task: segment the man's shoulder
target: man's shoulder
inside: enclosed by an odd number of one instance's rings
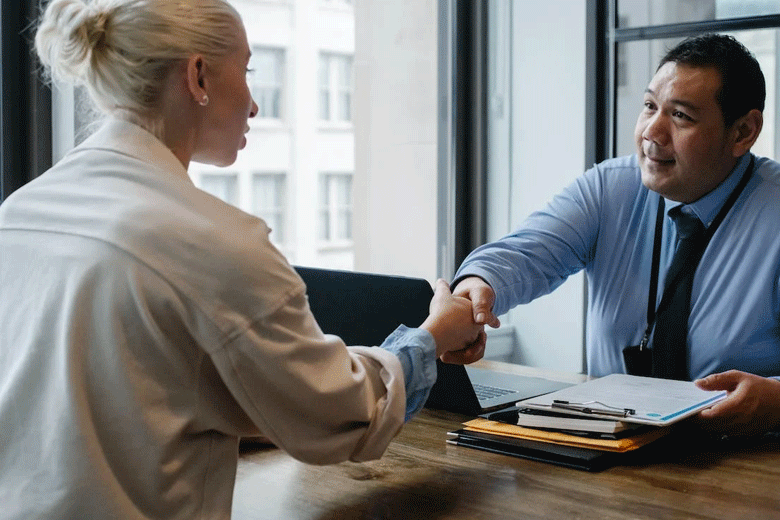
[[[780,163],[772,159],[765,157],[755,156],[755,174],[761,178],[765,182],[778,188],[780,188]]]
[[[587,171],[585,177],[590,179],[591,183],[595,182],[602,186],[608,193],[633,196],[642,188],[641,177],[641,172],[637,160],[636,155],[628,155],[607,159],[595,165]]]
[[[634,154],[607,159],[602,161],[594,167],[603,170],[620,170],[634,172],[640,171],[636,155]]]

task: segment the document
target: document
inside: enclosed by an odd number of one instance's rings
[[[482,432],[502,436],[518,438],[569,446],[617,452],[625,452],[633,450],[660,438],[669,433],[670,429],[666,428],[655,428],[643,429],[635,435],[616,439],[609,439],[580,436],[557,431],[541,430],[502,423],[481,418],[477,418],[463,423],[465,431]]]
[[[726,397],[727,391],[706,391],[700,389],[692,382],[663,379],[622,374],[612,374],[554,392],[517,402],[518,406],[550,411],[563,412],[573,415],[592,417],[603,417],[628,422],[660,426],[670,425],[713,405]]]
[[[627,430],[644,427],[643,425],[616,420],[611,418],[574,416],[569,413],[514,406],[510,408],[484,414],[480,416],[487,419],[526,427],[573,431],[613,434],[621,433]]]

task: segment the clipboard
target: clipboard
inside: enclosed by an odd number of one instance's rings
[[[727,391],[707,391],[700,389],[692,382],[656,378],[623,374],[612,374],[540,396],[520,401],[516,405],[526,407],[549,411],[565,412],[573,415],[617,419],[621,421],[658,426],[668,426],[713,405],[727,396]]]

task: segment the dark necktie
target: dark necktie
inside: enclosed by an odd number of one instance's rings
[[[689,379],[688,370],[688,352],[687,345],[688,327],[693,279],[698,264],[703,254],[706,244],[703,238],[705,228],[696,216],[685,214],[677,207],[669,211],[670,217],[674,220],[678,234],[677,248],[666,276],[664,291],[661,303],[657,311],[652,343],[652,376],[661,378],[685,380]]]

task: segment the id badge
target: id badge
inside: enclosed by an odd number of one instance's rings
[[[652,350],[645,345],[626,346],[623,350],[623,357],[627,373],[631,375],[644,376],[650,376],[652,371]]]

